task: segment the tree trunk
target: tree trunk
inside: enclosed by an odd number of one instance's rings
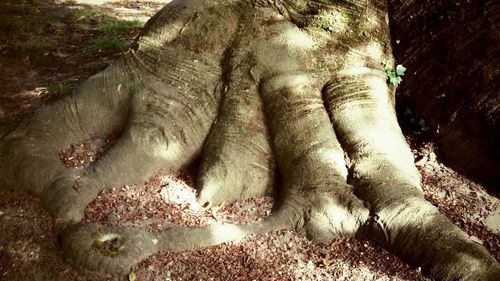
[[[474,242],[423,197],[419,175],[396,118],[394,88],[388,84],[387,71],[393,68],[386,0],[360,1],[211,1],[182,0],[170,3],[148,22],[133,48],[112,66],[88,80],[70,96],[41,110],[0,138],[0,187],[25,191],[39,197],[54,216],[61,235],[65,256],[78,267],[120,275],[128,273],[130,267],[146,256],[161,250],[175,251],[196,249],[278,229],[296,229],[315,241],[327,242],[340,237],[353,237],[375,240],[437,280],[497,280],[500,276],[500,265],[483,247]],[[247,197],[276,193],[279,197],[273,212],[262,221],[246,225],[215,225],[205,228],[173,228],[154,233],[125,227],[111,228],[96,224],[82,222],[85,206],[102,190],[143,181],[161,169],[175,171],[201,157],[197,184],[201,202],[228,202]],[[71,143],[117,133],[118,138],[102,157],[82,169],[65,168],[57,153]],[[347,167],[345,155],[350,158],[351,166]]]

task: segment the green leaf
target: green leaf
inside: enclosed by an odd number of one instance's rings
[[[393,75],[389,75],[389,77],[388,75],[390,83],[394,84],[392,85],[397,85],[401,83],[402,80],[401,77]]]
[[[136,275],[133,271],[131,272],[130,272],[128,277],[129,281],[135,281],[136,279]]]
[[[417,124],[420,126],[420,130],[423,131],[428,131],[430,129],[426,124],[424,119],[420,119],[419,123]]]
[[[388,61],[386,63],[385,61],[384,68],[387,72],[392,71],[393,71],[392,63]]]
[[[406,69],[403,65],[399,64],[396,67],[396,74],[399,76],[404,76],[404,74],[406,70]]]
[[[393,66],[393,62],[387,61],[382,63],[384,64],[384,67],[386,71],[389,82],[394,85],[397,85],[401,83],[402,79],[400,76],[404,76],[404,71],[405,73],[406,68],[401,65],[397,65],[396,70],[394,70]]]

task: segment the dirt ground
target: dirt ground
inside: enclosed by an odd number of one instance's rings
[[[67,94],[78,83],[109,65],[139,32],[142,24],[168,1],[114,1],[92,0],[63,1],[48,0],[9,0],[0,2],[0,124],[6,124],[31,113],[35,108],[58,99]],[[313,244],[300,235],[288,230],[275,233],[254,236],[240,243],[229,243],[194,252],[160,253],[145,260],[133,269],[137,280],[426,280],[418,268],[412,268],[374,243],[366,241],[341,240],[325,245]],[[268,215],[273,202],[272,198],[257,198],[233,204],[205,208],[196,205],[192,170],[173,176],[160,173],[142,186],[121,186],[110,192],[103,193],[86,209],[86,220],[112,225],[125,225],[155,230],[182,225],[196,226],[219,222],[250,222]],[[77,271],[64,261],[51,218],[36,199],[25,194],[2,190],[0,194],[0,280],[115,280],[110,277]],[[436,205],[477,242],[482,244],[500,261],[500,202],[497,194],[489,194],[484,187],[460,175],[441,163],[438,156],[439,148],[425,139],[425,132],[407,131],[406,135],[413,148],[416,164],[422,175],[426,198]],[[99,151],[84,140],[61,151],[61,160],[71,167],[84,165],[99,155]]]

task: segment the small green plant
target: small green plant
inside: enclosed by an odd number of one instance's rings
[[[386,71],[389,82],[395,86],[401,83],[402,79],[401,77],[404,76],[406,69],[403,65],[399,64],[396,67],[396,69],[393,68],[393,63],[388,61],[389,62],[385,62],[384,67]]]
[[[420,119],[420,122],[419,120],[418,125],[420,129],[420,131],[424,132],[429,130],[430,129],[427,125],[424,119]]]
[[[66,85],[64,83],[60,82],[53,82],[45,87],[45,92],[50,95],[52,95],[56,93],[60,93],[66,91],[67,89]]]
[[[412,112],[410,108],[406,107],[404,112],[404,116],[411,116],[412,114]]]
[[[139,27],[143,24],[138,20],[112,20],[103,23],[99,26],[99,30],[106,33],[111,34],[113,33],[128,32],[134,28]]]
[[[417,131],[424,132],[428,131],[430,129],[426,123],[424,119],[421,118],[418,123],[415,118],[412,116],[413,114],[410,108],[406,107],[403,114],[404,118],[408,121],[411,126],[413,131]]]
[[[129,48],[130,44],[126,43],[116,35],[105,35],[94,40],[90,47],[91,50],[99,52],[104,51],[125,51]]]

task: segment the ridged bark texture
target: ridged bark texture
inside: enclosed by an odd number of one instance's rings
[[[474,243],[433,206],[424,200],[414,159],[397,122],[393,89],[388,86],[384,64],[392,60],[386,0],[315,1],[180,0],[172,2],[151,19],[131,50],[117,63],[88,81],[69,97],[37,112],[34,116],[0,139],[0,187],[27,191],[39,197],[55,217],[61,231],[64,253],[77,266],[124,276],[141,258],[161,250],[177,251],[197,249],[211,245],[241,239],[250,234],[288,228],[302,232],[315,241],[327,242],[339,237],[358,237],[376,240],[415,266],[420,266],[436,280],[499,280],[500,267],[482,246]],[[103,189],[143,181],[160,170],[176,171],[200,155],[202,159],[197,179],[201,203],[218,203],[267,194],[272,191],[279,193],[274,209],[265,220],[246,225],[221,224],[198,229],[174,228],[154,233],[123,227],[110,228],[97,224],[81,222],[85,206]],[[96,161],[81,169],[66,168],[59,162],[58,151],[71,143],[94,135],[120,131],[117,141]],[[276,189],[276,175],[281,176],[281,187]],[[345,153],[353,164],[347,170]]]

